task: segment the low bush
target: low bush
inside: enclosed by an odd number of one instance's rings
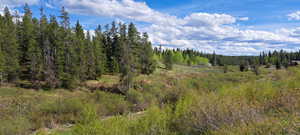
[[[33,127],[29,119],[25,117],[19,116],[15,117],[10,117],[0,118],[0,135],[23,135],[30,134],[30,132]]]
[[[207,133],[209,130],[215,130],[225,125],[232,127],[236,126],[239,123],[248,123],[260,117],[258,110],[250,106],[244,101],[240,99],[233,99],[229,97],[221,97],[216,95],[212,93],[213,94],[203,96],[199,96],[195,98],[191,101],[185,102],[187,101],[181,101],[176,108],[176,116],[173,125],[177,131],[183,134],[195,135]]]
[[[97,106],[97,111],[100,116],[107,116],[124,114],[128,113],[130,110],[131,104],[127,101],[125,100],[125,96],[116,94],[108,93],[100,91],[97,91],[93,96],[94,101]]]
[[[142,114],[131,116],[117,116],[102,120],[99,120],[96,114],[95,110],[90,108],[85,110],[82,115],[83,117],[82,121],[73,128],[72,131],[75,135],[175,135],[175,133],[171,132],[169,128],[169,120],[170,118],[167,111],[163,111],[156,107],[154,107]]]
[[[43,127],[54,128],[57,124],[61,124],[74,123],[78,121],[78,117],[81,113],[84,107],[84,105],[80,99],[74,98],[58,98],[51,101],[45,102],[41,104],[40,103],[39,110],[36,111],[38,112],[33,112],[32,117],[32,119],[36,125],[35,125],[37,129]]]

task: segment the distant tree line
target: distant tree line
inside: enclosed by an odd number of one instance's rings
[[[167,69],[172,68],[171,64],[180,64],[192,66],[195,65],[206,65],[219,66],[223,66],[225,74],[228,70],[228,65],[236,65],[240,67],[240,71],[246,71],[251,70],[255,72],[255,74],[259,74],[259,67],[264,66],[265,68],[269,68],[273,67],[277,69],[286,68],[297,65],[300,63],[300,50],[296,52],[288,52],[283,50],[277,51],[261,52],[259,56],[233,56],[219,55],[214,52],[212,53],[205,53],[197,51],[190,49],[180,50],[182,49],[162,49],[161,46],[154,48],[155,58],[161,61],[165,64]]]
[[[300,61],[300,50],[295,52],[289,52],[282,50],[278,51],[274,50],[276,51],[262,52],[261,52],[259,56],[232,56],[218,55],[214,53],[213,54],[209,54],[200,52],[196,52],[195,51],[196,55],[209,59],[209,62],[216,66],[233,65],[242,65],[240,64],[249,65],[264,65],[268,67],[269,66],[275,65],[276,66],[287,67],[294,64],[293,61]]]
[[[29,84],[35,88],[47,87],[48,88],[58,88],[56,87],[71,88],[77,85],[79,82],[92,79],[96,79],[103,74],[121,74],[121,82],[125,90],[129,89],[132,77],[138,74],[149,74],[153,73],[156,67],[156,63],[151,42],[149,42],[147,33],[140,34],[133,23],[127,24],[113,22],[109,25],[106,24],[103,31],[100,25],[95,31],[93,35],[88,31],[86,33],[78,20],[74,28],[70,24],[70,18],[68,13],[63,7],[58,18],[52,15],[49,19],[41,8],[40,12],[40,18],[36,18],[32,16],[32,12],[28,5],[24,5],[24,15],[21,17],[16,14],[12,15],[7,7],[4,10],[4,15],[0,15],[0,79],[1,83],[6,82],[10,83],[23,82],[21,85]]]
[[[181,50],[183,49],[165,49],[163,50],[160,45],[160,47],[156,47],[154,48],[155,58],[158,61],[162,62],[166,67],[166,69],[172,69],[172,65],[174,64],[191,66],[202,65],[209,65],[209,59],[206,58],[197,51],[189,49]]]

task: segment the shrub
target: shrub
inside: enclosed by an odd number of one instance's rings
[[[44,127],[53,128],[57,124],[76,123],[74,122],[78,121],[78,117],[83,109],[84,105],[80,99],[72,98],[67,98],[61,99],[63,98],[59,98],[52,101],[50,101],[43,103],[39,106],[39,111],[35,112],[33,112],[32,117],[32,118],[36,125],[36,128]]]
[[[108,93],[100,91],[97,91],[94,95],[94,100],[98,107],[98,109],[97,111],[99,115],[104,116],[109,116],[114,115],[125,114],[129,112],[129,109],[131,105],[125,100],[125,96],[120,95],[116,94]]]
[[[172,135],[176,133],[171,132],[170,128],[170,116],[171,116],[168,109],[164,110],[162,110],[157,107],[153,107],[146,111],[144,115],[137,119],[137,120],[133,125],[131,128],[130,133],[131,131],[131,135]]]
[[[215,130],[225,125],[232,127],[240,123],[247,123],[258,118],[259,114],[256,109],[246,104],[243,100],[239,100],[233,99],[229,97],[219,97],[214,94],[210,94],[212,95],[208,95],[197,97],[191,101],[180,101],[176,108],[175,119],[173,125],[177,131],[183,134],[196,135],[200,134],[204,134],[211,130]]]
[[[257,75],[261,74],[260,73],[260,70],[258,65],[254,65],[252,68],[254,73]]]
[[[24,117],[18,116],[16,117],[9,117],[3,118],[5,119],[0,118],[0,134],[3,135],[19,135],[30,134],[30,129],[32,129],[32,125],[29,119]]]
[[[80,119],[78,123],[72,128],[72,133],[75,135],[101,135],[102,131],[102,129],[100,127],[100,121],[96,111],[94,107],[90,106],[86,106],[83,111],[82,111],[80,115]]]
[[[267,119],[256,122],[245,124],[240,124],[235,127],[231,127],[225,126],[217,130],[211,131],[210,130],[209,134],[216,135],[276,135],[288,135],[297,134],[299,133],[299,129],[296,124],[300,122],[300,121],[299,117],[293,116],[292,117],[292,118],[285,119],[287,118],[267,118]]]
[[[129,102],[133,104],[133,111],[135,112],[139,111],[144,110],[150,106],[153,102],[151,98],[151,94],[147,93],[142,93],[136,90],[132,89],[130,89],[127,94],[127,99]]]

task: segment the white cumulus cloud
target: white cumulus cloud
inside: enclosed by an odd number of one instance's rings
[[[154,44],[161,44],[167,47],[182,48],[190,48],[200,50],[207,52],[215,52],[230,55],[239,55],[244,54],[248,55],[253,54],[257,54],[262,51],[269,50],[282,49],[291,50],[299,48],[300,44],[300,40],[294,36],[296,32],[292,34],[285,34],[278,32],[272,32],[253,30],[250,29],[242,30],[235,24],[239,21],[246,21],[250,19],[247,17],[235,17],[231,15],[225,14],[197,13],[193,13],[181,18],[157,11],[151,8],[144,2],[139,2],[132,0],[53,0],[54,2],[65,6],[70,12],[80,14],[103,16],[107,16],[128,19],[135,21],[150,23],[141,29],[149,33],[151,40]],[[289,14],[290,19],[300,19],[300,10],[299,13]]]
[[[300,11],[296,11],[296,12],[291,13],[287,15],[289,20],[300,20]]]
[[[30,5],[36,4],[39,3],[39,0],[1,0],[0,2],[0,6],[1,8],[6,6],[11,7],[16,7],[24,5],[26,3]]]
[[[230,55],[248,55],[257,54],[262,51],[279,49],[292,50],[300,49],[300,38],[297,37],[300,35],[300,29],[283,29],[273,32],[248,29],[240,29],[237,23],[240,21],[246,21],[250,19],[247,17],[237,17],[227,14],[198,13],[194,13],[187,15],[184,17],[179,17],[160,12],[149,7],[147,3],[133,0],[49,0],[48,7],[55,7],[64,6],[70,13],[98,16],[104,16],[113,18],[117,18],[146,23],[148,24],[141,27],[142,31],[149,33],[152,42],[157,45],[161,44],[166,47],[181,48],[189,48],[199,50],[206,52],[211,52],[215,51],[218,53]],[[288,15],[289,19],[300,20],[300,11]],[[34,4],[38,0],[31,0]]]

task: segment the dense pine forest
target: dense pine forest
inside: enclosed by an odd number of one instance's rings
[[[110,25],[105,25],[103,32],[101,25],[95,31],[95,35],[91,35],[89,31],[85,32],[79,20],[73,28],[70,24],[70,17],[63,7],[59,17],[51,16],[49,20],[41,8],[40,18],[33,18],[31,9],[26,5],[24,8],[24,15],[21,17],[11,14],[8,8],[4,8],[4,15],[0,17],[0,43],[1,47],[0,60],[1,82],[15,82],[22,79],[22,85],[26,85],[26,83],[31,83],[33,87],[38,88],[42,87],[55,88],[59,87],[70,88],[74,87],[78,81],[93,80],[99,77],[103,74],[108,74],[123,73],[124,78],[130,74],[151,74],[155,68],[155,62],[153,59],[153,52],[151,44],[148,40],[147,33],[140,34],[133,23],[128,25],[114,22]]]

